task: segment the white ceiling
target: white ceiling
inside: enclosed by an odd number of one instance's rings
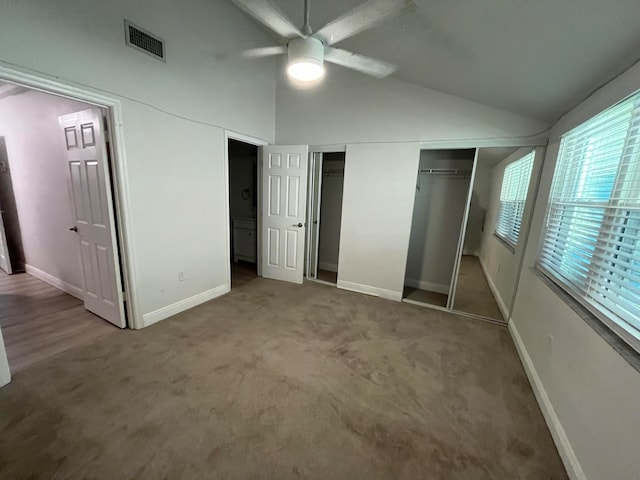
[[[578,103],[595,88],[625,70],[640,58],[640,3],[636,0],[413,0],[407,12],[372,29],[342,42],[336,46],[394,63],[399,67],[394,75],[403,80],[550,123]],[[311,26],[316,29],[359,4],[362,0],[311,0]],[[303,0],[272,0],[298,25],[302,24]]]

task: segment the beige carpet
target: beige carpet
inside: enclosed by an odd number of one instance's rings
[[[99,338],[95,344],[70,350],[17,374],[12,384],[0,390],[0,478],[185,479],[563,479],[567,478],[506,329],[446,313],[347,292],[312,282],[301,286],[257,279],[221,298],[141,331],[127,331]]]

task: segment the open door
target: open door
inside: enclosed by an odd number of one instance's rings
[[[262,148],[262,243],[262,277],[302,284],[304,271],[305,220],[305,208],[307,188],[308,146],[266,146]]]
[[[97,108],[87,110],[59,117],[60,128],[66,144],[68,168],[75,224],[70,229],[78,233],[84,280],[84,303],[86,309],[121,328],[126,326],[120,270],[116,247],[115,223],[111,190],[109,180],[109,169],[101,113]]]

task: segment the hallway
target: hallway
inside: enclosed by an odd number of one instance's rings
[[[82,301],[26,273],[10,275],[0,272],[0,326],[2,330],[10,368],[13,375],[36,363],[40,362],[69,349],[79,346],[89,345],[102,336],[118,332],[119,329],[84,309]]]

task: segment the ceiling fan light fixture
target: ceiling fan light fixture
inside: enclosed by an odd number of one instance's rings
[[[324,44],[318,39],[311,37],[305,38],[297,38],[290,41],[288,47],[288,57],[287,74],[292,78],[298,81],[305,82],[310,82],[315,81],[323,77],[325,72],[324,65]]]

